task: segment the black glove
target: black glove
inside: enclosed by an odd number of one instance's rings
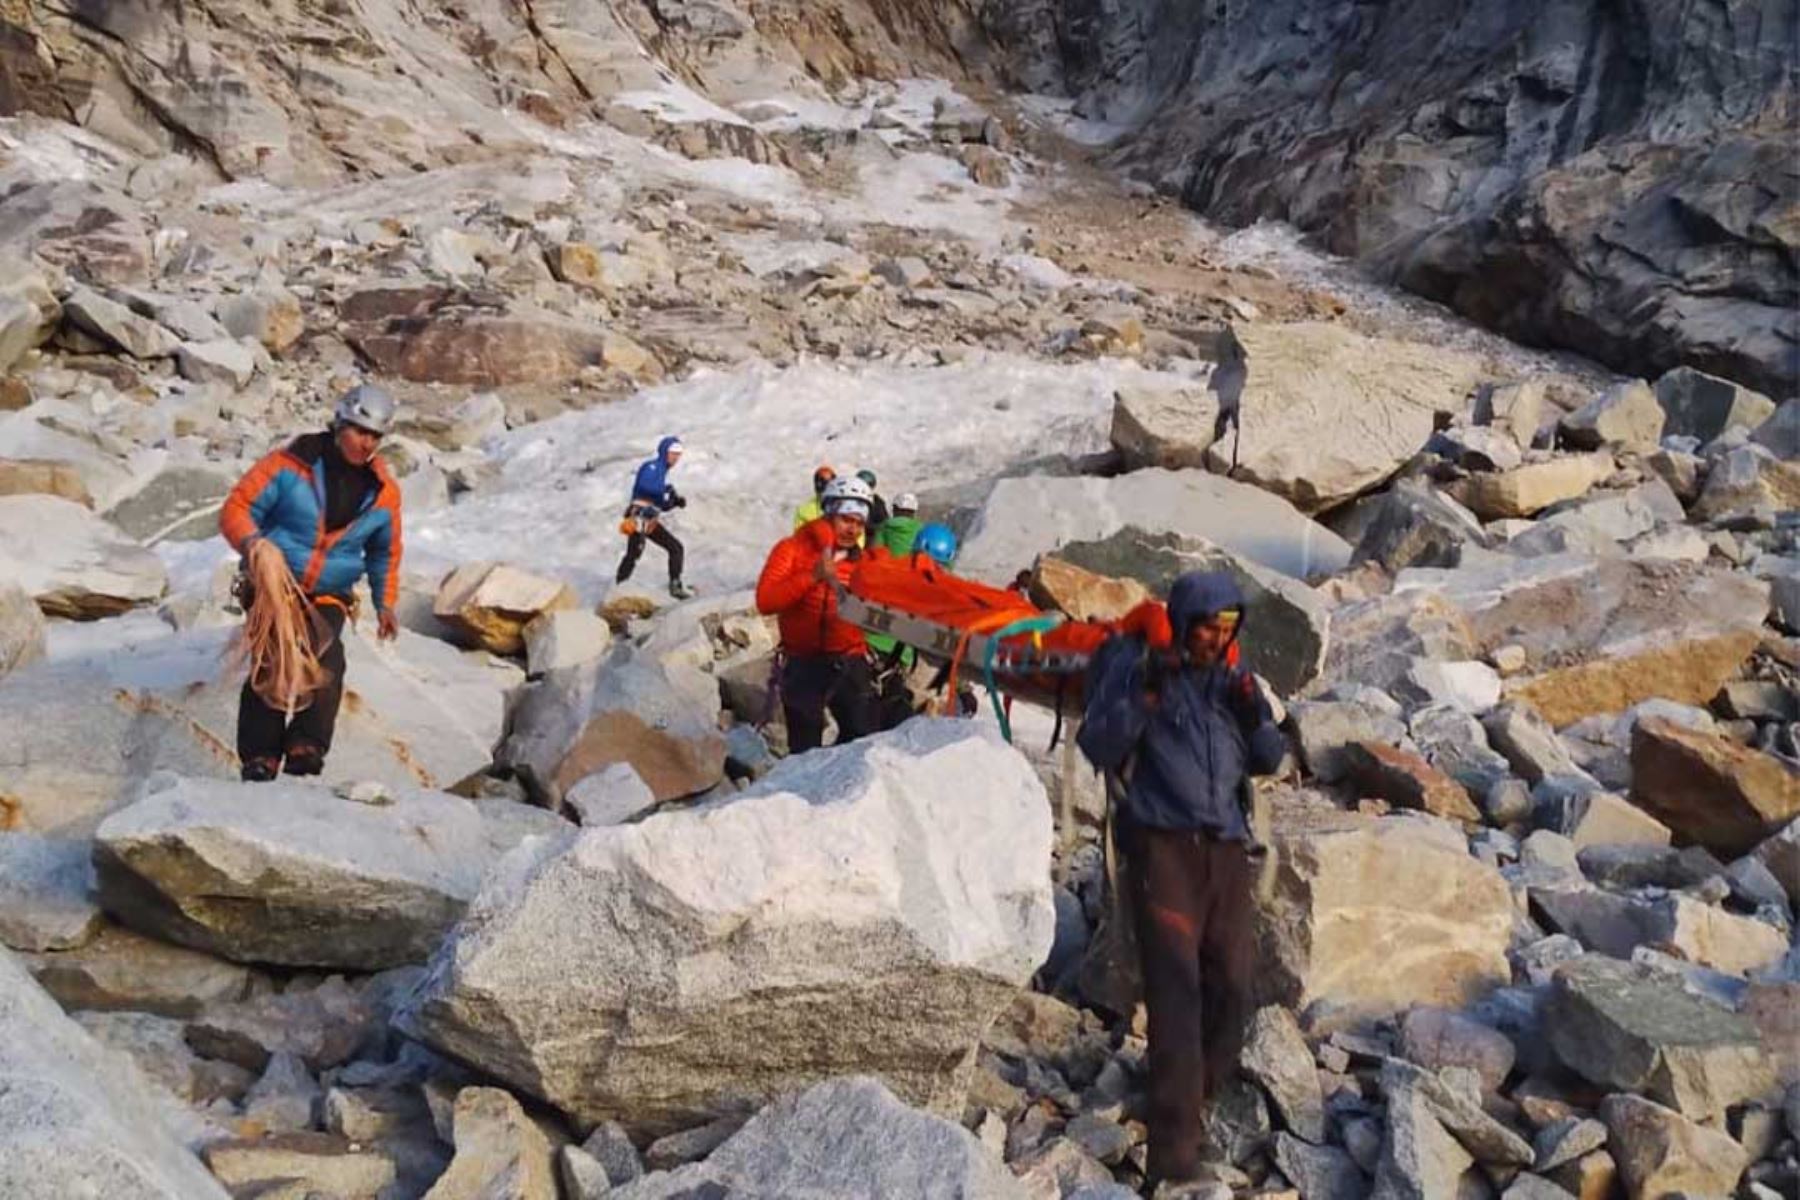
[[[671,493],[669,507],[678,509],[686,507],[687,503],[686,498],[676,493]]]

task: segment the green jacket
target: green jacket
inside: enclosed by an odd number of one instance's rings
[[[872,545],[884,547],[897,557],[905,556],[911,552],[922,524],[916,517],[894,515],[880,525],[874,533]]]

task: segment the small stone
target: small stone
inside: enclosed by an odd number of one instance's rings
[[[613,1186],[622,1186],[643,1176],[644,1166],[636,1148],[622,1125],[615,1121],[605,1121],[595,1128],[582,1145],[583,1150],[601,1164]]]
[[[374,1200],[397,1179],[396,1162],[381,1150],[352,1144],[343,1139],[322,1133],[294,1132],[262,1138],[215,1142],[205,1147],[204,1160],[215,1176],[238,1196],[266,1196],[265,1185],[297,1180],[312,1190],[301,1195],[321,1193],[343,1200]]]
[[[1725,1196],[1732,1192],[1749,1160],[1742,1147],[1723,1132],[1698,1125],[1674,1111],[1635,1095],[1615,1094],[1601,1105],[1601,1117],[1608,1129],[1608,1149],[1618,1165],[1624,1184],[1632,1196],[1663,1196],[1682,1192],[1700,1196]]]
[[[1351,778],[1364,796],[1372,796],[1397,806],[1427,812],[1435,816],[1477,824],[1481,822],[1481,815],[1464,787],[1417,755],[1394,747],[1377,743],[1363,742],[1348,748]]]
[[[1604,1123],[1596,1120],[1578,1118],[1571,1116],[1540,1129],[1534,1143],[1535,1158],[1532,1169],[1540,1173],[1547,1173],[1605,1146],[1607,1139],[1607,1129]]]
[[[667,1135],[651,1143],[644,1153],[644,1163],[649,1171],[670,1170],[687,1163],[702,1159],[723,1144],[745,1124],[745,1118],[741,1116],[726,1116],[704,1125]]]
[[[623,824],[657,805],[656,795],[629,763],[618,762],[580,780],[565,794],[565,802],[576,814],[581,825],[587,827]]]
[[[1324,1142],[1326,1129],[1323,1102],[1311,1052],[1292,1014],[1285,1008],[1271,1005],[1258,1010],[1249,1023],[1241,1063],[1242,1069],[1267,1091],[1285,1126],[1300,1137],[1315,1144]]]
[[[1065,1128],[1064,1134],[1090,1156],[1110,1166],[1122,1162],[1134,1143],[1129,1131],[1119,1123],[1090,1114],[1082,1114],[1071,1120]]]
[[[244,1101],[244,1115],[268,1131],[295,1132],[312,1128],[321,1096],[319,1084],[296,1055],[283,1052],[272,1055],[261,1077],[251,1088]]]
[[[1469,1067],[1477,1072],[1484,1092],[1497,1092],[1511,1071],[1516,1053],[1511,1040],[1495,1029],[1457,1013],[1437,1008],[1421,1007],[1410,1011],[1401,1022],[1400,1054],[1409,1060],[1432,1071],[1452,1066]]]
[[[1648,451],[1656,449],[1664,427],[1665,415],[1656,395],[1644,381],[1638,380],[1616,385],[1561,421],[1560,430],[1565,442],[1576,449],[1592,450],[1610,443]]]

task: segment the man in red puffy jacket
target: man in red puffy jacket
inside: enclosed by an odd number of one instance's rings
[[[846,583],[857,558],[871,508],[870,488],[858,478],[833,479],[821,499],[825,515],[804,525],[774,546],[759,577],[755,598],[760,612],[777,616],[784,659],[780,685],[790,753],[800,753],[822,745],[827,710],[837,723],[839,744],[875,731],[877,722],[874,684],[862,631],[838,616],[836,584]]]

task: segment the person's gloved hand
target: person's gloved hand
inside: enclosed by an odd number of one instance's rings
[[[1226,694],[1233,711],[1244,723],[1253,724],[1261,719],[1261,694],[1254,675],[1242,666],[1227,667]]]
[[[672,493],[670,503],[670,507],[678,509],[687,507],[687,499],[679,494]]]

